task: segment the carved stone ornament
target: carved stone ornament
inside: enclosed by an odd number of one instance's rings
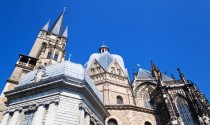
[[[202,119],[203,117],[203,120],[206,125],[210,125],[210,118],[207,116],[203,114]]]
[[[40,65],[37,69],[37,71],[33,80],[31,81],[34,82],[38,82],[42,80],[44,78],[48,76],[46,73],[46,69],[44,65]]]
[[[199,120],[198,118],[200,124],[203,125],[204,125],[204,122],[202,118],[198,115]]]

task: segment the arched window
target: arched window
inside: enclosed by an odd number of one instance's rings
[[[52,51],[49,51],[47,55],[47,59],[50,59],[52,56]]]
[[[150,103],[150,97],[148,92],[146,92],[146,94],[145,92],[143,96],[144,104],[145,108],[150,108],[151,110],[152,107]]]
[[[123,98],[121,96],[117,96],[117,104],[123,104]]]
[[[150,122],[146,121],[144,125],[152,125]]]
[[[180,116],[184,124],[185,125],[195,125],[195,124],[191,115],[191,114],[188,104],[186,100],[180,97],[178,97],[176,101],[178,110],[180,114]]]
[[[118,73],[118,75],[121,75],[121,70],[119,69],[117,69]]]
[[[42,51],[46,49],[47,44],[48,43],[44,42],[42,44]]]
[[[116,120],[114,119],[109,119],[108,121],[108,125],[118,125]]]
[[[94,73],[94,68],[92,68],[91,71],[91,73]]]
[[[58,53],[55,53],[54,58],[55,61],[57,61],[58,57]]]
[[[111,67],[111,73],[115,73],[115,68],[113,67]]]

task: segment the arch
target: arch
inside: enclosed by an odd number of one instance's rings
[[[149,122],[147,121],[143,124],[146,125],[153,125]]]
[[[141,88],[144,88],[148,86],[151,86],[149,87],[153,88],[153,91],[157,86],[157,84],[152,82],[144,82],[140,84],[139,84],[134,91],[135,91],[134,96],[137,96],[137,93],[141,90],[143,89]]]
[[[185,125],[195,125],[195,123],[191,114],[188,102],[187,101],[187,100],[180,96],[179,95],[176,99],[176,104],[178,111],[180,115],[180,117],[182,121],[184,124]]]
[[[154,89],[154,86],[148,85],[144,85],[139,88],[137,93],[139,94],[136,95],[137,99],[136,97],[137,100],[136,101],[138,106],[140,106],[151,109],[153,108],[151,104],[150,103],[150,95]]]
[[[117,103],[118,104],[123,104],[123,100],[122,96],[117,95],[119,96],[116,97]]]
[[[108,120],[108,125],[118,125],[117,120],[112,118]]]

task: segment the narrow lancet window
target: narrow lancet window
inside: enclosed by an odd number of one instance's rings
[[[50,52],[49,50],[47,57],[47,59],[50,59],[52,54],[51,50]]]
[[[57,61],[58,60],[58,56],[57,52],[54,56],[54,60]]]
[[[180,116],[182,120],[182,121],[184,124],[185,125],[195,125],[195,124],[192,117],[189,106],[186,100],[180,97],[178,97],[176,103],[177,103],[177,107],[180,114]]]

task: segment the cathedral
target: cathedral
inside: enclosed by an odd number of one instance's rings
[[[172,76],[170,77],[160,71],[158,67],[151,61],[151,70],[139,68],[138,72],[133,72],[134,79],[130,80],[123,58],[119,55],[110,53],[109,49],[106,45],[102,45],[99,50],[92,54],[85,64],[78,64],[65,59],[66,51],[65,49],[68,41],[68,26],[63,30],[63,25],[65,11],[64,10],[52,25],[49,20],[44,27],[40,31],[28,56],[21,53],[11,76],[7,81],[0,98],[0,125],[210,125],[210,104],[204,95],[194,83],[186,79],[184,75],[178,67],[180,79],[176,79]]]

